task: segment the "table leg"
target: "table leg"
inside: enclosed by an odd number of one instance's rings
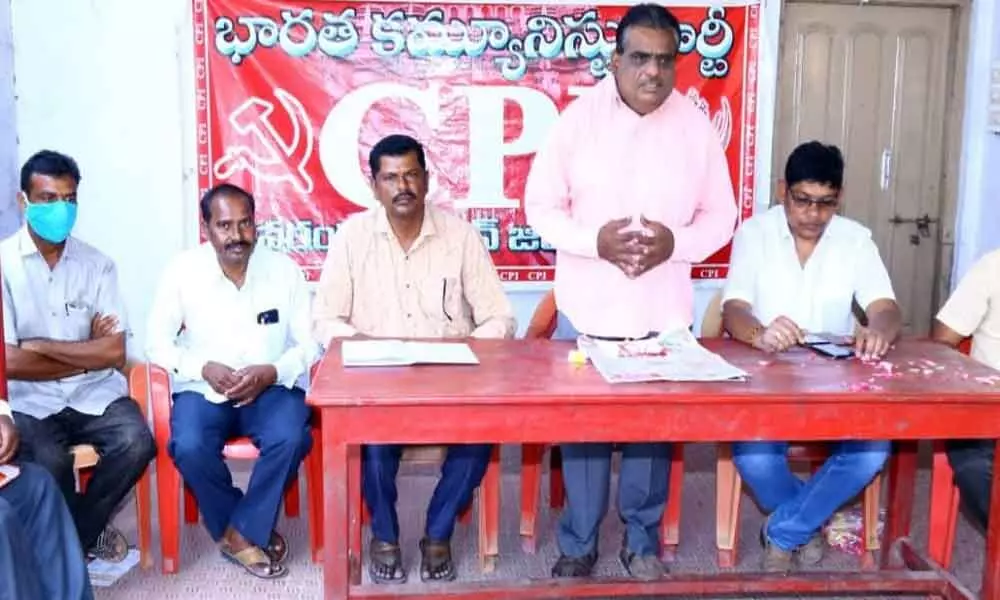
[[[357,499],[361,494],[361,447],[356,445],[348,448],[348,469],[349,475],[347,489],[347,497],[349,501],[349,525],[350,537],[349,542],[350,580],[352,585],[358,585],[362,584],[361,567],[363,561],[362,552],[362,503]]]
[[[350,588],[348,538],[349,531],[348,486],[348,446],[336,434],[337,418],[332,414],[321,418],[324,474],[323,480],[324,494],[324,544],[323,557],[324,585],[324,598],[328,600],[347,600]]]
[[[983,582],[981,593],[982,600],[1000,600],[1000,472],[998,468],[997,456],[1000,455],[1000,439],[995,443],[994,454],[994,460],[992,472],[991,499],[988,517]]]
[[[897,442],[889,462],[889,483],[887,520],[883,536],[881,563],[882,568],[903,568],[902,563],[895,550],[895,541],[908,536],[912,519],[913,503],[915,492],[915,479],[917,463],[917,442]]]

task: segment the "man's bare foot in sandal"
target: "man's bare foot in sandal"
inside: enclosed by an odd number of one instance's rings
[[[456,579],[457,575],[452,559],[449,540],[435,541],[425,537],[419,543],[421,555],[420,577],[423,582],[431,582],[452,581]]]
[[[407,575],[402,563],[401,549],[398,544],[380,541],[373,538],[369,545],[369,574],[373,582],[383,584],[397,584],[406,583]]]
[[[220,552],[224,558],[243,568],[247,573],[262,579],[274,579],[286,576],[288,572],[287,568],[273,560],[266,551],[252,544],[230,526],[226,531],[219,543]]]

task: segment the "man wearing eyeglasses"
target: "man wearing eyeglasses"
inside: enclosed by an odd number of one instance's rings
[[[780,204],[744,223],[734,237],[730,269],[723,296],[724,325],[732,337],[766,352],[781,352],[807,342],[807,336],[849,339],[856,356],[865,359],[880,359],[900,333],[901,317],[889,276],[868,228],[836,214],[842,200],[844,161],[839,148],[814,141],[800,145],[789,157],[777,191]],[[787,442],[753,442],[733,444],[734,464],[768,516],[760,536],[765,547],[763,569],[774,572],[787,572],[797,563],[814,564],[821,560],[824,543],[819,534],[822,526],[840,506],[858,494],[882,468],[891,448],[889,441],[846,441],[833,444],[831,456],[815,475],[804,482],[791,473],[787,462]],[[852,307],[854,303],[863,308],[866,324],[858,324]]]
[[[534,230],[558,252],[554,289],[559,314],[555,338],[576,339],[579,334],[607,341],[653,338],[659,332],[688,328],[693,320],[694,291],[690,268],[729,243],[738,213],[723,144],[708,118],[674,85],[682,28],[676,16],[659,4],[642,3],[631,6],[618,22],[615,48],[610,60],[610,74],[581,95],[561,113],[535,155],[524,192],[525,217]],[[670,445],[657,440],[622,444],[616,508],[625,530],[618,553],[620,565],[631,578],[648,581],[662,578],[668,570],[659,559],[661,544],[659,529],[669,493]],[[590,577],[598,561],[600,526],[609,508],[614,432],[611,428],[606,442],[560,444],[567,502],[556,531],[560,554],[551,571],[554,578]]]

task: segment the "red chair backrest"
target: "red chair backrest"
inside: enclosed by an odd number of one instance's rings
[[[553,290],[549,290],[541,300],[533,314],[525,333],[525,338],[540,339],[547,339],[552,337],[557,325],[557,309]]]

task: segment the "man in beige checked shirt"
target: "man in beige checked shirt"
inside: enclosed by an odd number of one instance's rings
[[[466,221],[425,204],[428,180],[424,151],[419,142],[405,135],[391,135],[376,143],[369,156],[373,191],[383,208],[354,215],[343,223],[333,238],[316,293],[313,315],[316,340],[327,348],[334,338],[356,336],[407,338],[510,338],[516,327],[513,311],[478,231]],[[492,448],[488,444],[450,446],[441,479],[429,504],[424,538],[420,541],[422,581],[452,581],[456,576],[449,543],[457,516],[469,503],[486,470]],[[372,541],[369,550],[369,573],[375,582],[400,583],[407,579],[398,542],[399,529],[395,505],[397,494],[395,480],[403,447],[397,445],[370,445],[363,447],[363,493],[371,514]]]

